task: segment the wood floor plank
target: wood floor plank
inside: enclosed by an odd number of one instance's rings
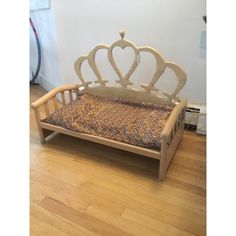
[[[193,236],[193,234],[187,232],[180,229],[169,224],[164,223],[148,216],[138,213],[127,208],[126,208],[122,215],[123,218],[131,221],[136,223],[137,224],[152,228],[152,229],[157,230],[165,235],[174,235],[189,236]]]
[[[199,153],[195,153],[191,152],[191,149],[184,150],[181,148],[176,152],[177,158],[173,159],[176,161],[179,160],[181,162],[185,163],[187,161],[197,161],[203,163],[201,164],[206,164],[206,156]]]
[[[49,190],[42,185],[41,184],[37,184],[37,193],[38,191],[40,195],[40,199],[32,200],[33,203],[39,203],[43,198],[48,197],[52,198],[65,204],[67,204],[77,210],[83,212],[88,206],[87,202],[79,198],[80,199],[75,198],[72,194],[67,194],[60,191],[61,192],[47,191]]]
[[[30,236],[39,236],[41,235],[34,232],[31,230],[30,231]]]
[[[44,197],[47,196],[59,201],[60,201],[69,206],[82,212],[91,204],[94,204],[101,207],[110,209],[114,214],[116,214],[120,215],[124,210],[124,206],[120,204],[116,201],[103,196],[99,199],[94,197],[94,192],[89,189],[82,188],[71,185],[58,185],[61,187],[56,189],[51,190],[49,189],[54,187],[52,186],[50,181],[45,184],[43,183],[45,182],[40,182],[41,178],[38,178],[36,183],[37,189],[36,197],[38,203],[38,199],[42,200],[42,195],[44,199]],[[45,175],[41,173],[41,176]]]
[[[176,189],[171,187],[162,185],[156,186],[156,189],[150,189],[146,191],[148,192],[143,191],[142,193],[139,189],[135,188],[135,183],[133,188],[127,188],[123,186],[117,185],[108,181],[101,181],[97,180],[95,184],[87,182],[81,186],[92,186],[93,188],[97,188],[101,187],[105,190],[106,189],[118,194],[128,197],[131,201],[133,200],[137,200],[144,204],[153,205],[157,204],[158,201],[167,208],[180,208],[184,210],[193,212],[197,214],[201,214],[205,212],[205,199],[196,195],[190,194],[186,192],[178,190],[176,192]],[[168,194],[172,192],[172,195]]]
[[[32,169],[32,170],[39,171],[46,174],[50,177],[50,176],[62,181],[67,184],[78,186],[85,181],[84,177],[80,175],[78,175],[78,172],[74,171],[75,172],[70,171],[66,171],[66,167],[70,164],[72,165],[75,163],[68,163],[70,162],[69,158],[68,160],[65,164],[61,161],[58,162],[58,155],[56,159],[56,162],[53,161],[53,159],[47,158],[46,159],[42,158],[42,152],[36,159],[36,160],[31,163]]]
[[[183,152],[177,152],[176,154],[176,158],[174,158],[173,162],[175,165],[182,166],[187,169],[194,170],[201,173],[205,174],[206,165],[206,161],[204,160],[199,160],[199,158],[195,156],[195,157],[192,158],[191,159],[189,153],[188,155],[184,154],[183,156]]]
[[[191,183],[187,183],[173,178],[171,178],[167,176],[166,180],[166,184],[172,186],[172,187],[180,189],[191,193],[194,194],[198,195],[204,198],[205,198],[206,194],[206,190],[203,186],[199,187],[200,186],[195,186],[195,185]],[[205,187],[205,184],[204,185]]]
[[[94,191],[95,188],[93,186],[92,190],[89,188],[84,188],[84,191],[82,192],[91,192],[90,196],[102,196],[99,198],[104,199],[106,199],[107,202],[109,202],[109,198],[106,197],[109,196],[108,192],[107,192],[100,188],[99,191]],[[165,208],[165,210],[175,212],[177,215],[179,211],[182,215],[183,214],[184,210],[178,207],[176,208],[171,208],[165,203],[164,205],[163,202],[155,202],[156,205],[162,209]],[[128,180],[125,181],[127,182],[122,181],[121,178],[118,178],[118,182],[116,183],[120,183],[125,186],[137,188],[137,184],[131,182],[130,184]],[[185,217],[188,218],[194,219],[194,221],[198,221],[196,220],[202,217],[201,216],[199,217],[194,216],[193,213],[190,215],[189,216],[189,212],[185,211]],[[98,175],[94,174],[97,172],[94,170],[93,171],[94,175],[94,179],[97,183],[102,174],[102,172],[100,173],[99,171]],[[84,167],[81,168],[83,169],[77,168],[79,169],[75,169],[82,174],[84,168],[84,173],[88,173],[86,168]],[[141,186],[138,186],[140,190],[145,190],[145,186]],[[116,197],[115,193],[110,199],[113,199],[113,201]],[[119,204],[119,199],[117,199],[116,203],[115,201],[114,204],[115,207],[117,205],[117,201]],[[73,167],[72,166],[67,170],[73,171]],[[134,199],[130,198],[128,198],[131,203],[132,201],[133,203]],[[103,179],[105,180],[109,177],[107,176],[106,175]],[[160,185],[160,183],[156,182],[154,182],[158,185]],[[142,201],[139,203],[143,205],[143,202]],[[131,194],[132,196],[133,192],[131,192]],[[156,209],[157,211],[161,209],[157,209]],[[111,179],[115,179],[115,177]],[[65,168],[65,167],[66,166],[62,167]],[[129,185],[126,184],[129,183]],[[114,185],[111,186],[114,187]],[[120,198],[119,196],[117,197]],[[150,201],[145,201],[148,202]]]
[[[93,176],[97,183],[99,183],[105,187],[109,187],[116,192],[123,191],[122,193],[130,196],[134,195],[134,197],[138,197],[142,196],[142,199],[145,199],[148,197],[147,202],[155,201],[154,196],[160,200],[169,201],[173,204],[176,203],[179,207],[181,203],[183,207],[186,208],[196,209],[196,211],[202,213],[203,209],[201,207],[205,201],[205,199],[199,196],[186,192],[181,191],[181,189],[172,188],[165,184],[156,181],[151,184],[148,188],[144,186],[128,180],[124,178],[120,178],[115,176],[108,182],[109,175],[103,174],[103,167],[101,171],[93,169]],[[70,164],[69,161],[61,168],[66,169],[68,166],[68,170],[71,173],[75,172],[80,172],[81,175],[85,175],[92,171],[90,167],[78,165]],[[58,157],[53,157],[47,162],[51,162],[53,159],[56,163],[58,161]],[[153,193],[150,196],[146,195],[146,198],[144,196],[145,190],[148,194]],[[159,191],[158,194],[155,195],[154,187]],[[136,190],[128,190],[133,187]],[[122,184],[123,188],[120,188],[120,184]],[[186,200],[187,199],[190,201],[186,202]],[[57,167],[58,170],[61,167]],[[168,194],[171,193],[171,196]],[[168,195],[168,199],[166,198]],[[53,164],[50,165],[53,166]],[[158,190],[161,189],[161,191]],[[199,203],[199,205],[196,204]]]
[[[30,225],[32,226],[34,224],[39,222],[39,220],[35,217],[31,215],[30,216]]]
[[[87,161],[85,157],[85,159],[81,156],[78,158],[74,160],[81,162],[79,163],[82,163],[88,165],[89,165],[89,162],[92,166],[96,165],[100,165],[96,162]],[[108,165],[110,166],[109,170],[108,170],[104,168],[104,170],[109,171],[111,174],[112,172],[113,171],[113,173],[117,173],[117,168],[120,168],[117,165],[113,166]],[[51,160],[55,159],[53,160],[59,159],[60,154],[59,156],[54,154],[52,154]],[[127,171],[126,179],[130,177],[127,175],[131,175],[130,171]],[[66,161],[68,165],[69,164],[69,160],[68,162],[65,157],[65,163]],[[156,182],[156,178],[153,178],[153,182]],[[135,178],[135,182],[136,181],[140,178],[138,177],[139,178]],[[148,183],[146,180],[145,183],[146,185],[146,181],[147,183],[147,185],[150,181]],[[196,186],[197,188],[200,186]],[[49,154],[50,153],[46,154],[49,155]],[[119,171],[118,175],[120,173]],[[201,177],[204,178],[204,177],[205,176]],[[168,183],[168,181],[165,182]],[[192,186],[194,186],[193,183]],[[112,170],[114,169],[114,171]],[[132,175],[131,177],[133,177]],[[186,176],[186,173],[185,174]]]
[[[197,176],[193,174],[187,173],[185,171],[181,170],[179,170],[175,167],[170,167],[171,170],[173,169],[173,171],[170,171],[168,172],[167,177],[169,177],[183,182],[184,183],[192,184],[198,187],[203,187],[201,188],[206,189],[206,184],[204,175],[202,176]]]
[[[99,196],[97,197],[102,197],[102,193],[107,200],[111,199],[132,209],[138,208],[136,209],[142,209],[146,208],[155,209],[156,212],[168,215],[170,218],[175,217],[186,220],[186,221],[191,220],[189,219],[194,220],[195,223],[204,224],[205,222],[204,218],[204,214],[199,213],[168,203],[168,202],[157,199],[156,201],[150,198],[143,197],[141,194],[141,197],[138,193],[134,193],[130,195],[128,194],[124,194],[124,192],[121,193],[115,192],[109,189],[105,188],[93,183],[83,183],[85,184],[81,185],[80,189],[85,189],[86,191],[90,191],[94,193],[94,195]],[[137,196],[139,197],[135,197],[135,195]]]
[[[112,231],[112,235],[116,236],[120,235],[129,236],[131,235],[122,230],[117,228],[110,224],[106,222],[84,213],[82,213],[72,208],[67,206],[60,202],[50,198],[46,197],[39,205],[45,209],[46,209],[52,213],[53,213],[74,223],[82,226],[93,232],[97,233],[101,235],[109,235]]]
[[[48,211],[36,204],[31,204],[31,208],[32,214],[35,216],[30,216],[37,220],[37,224],[39,222],[45,223],[45,224],[55,228],[61,233],[62,231],[63,235],[78,236],[98,236],[98,234],[94,233],[83,227],[67,220],[61,217],[52,214]],[[34,226],[32,223],[31,227],[33,230]],[[39,234],[42,235],[44,234]]]
[[[37,235],[54,236],[63,236],[63,232],[60,231],[54,227],[46,223],[42,222],[37,222],[39,223],[34,224],[34,227],[32,227],[32,231]]]
[[[123,218],[119,216],[113,215],[107,211],[106,210],[102,210],[98,208],[93,206],[89,206],[86,211],[87,214],[91,216],[101,220],[101,221],[105,221],[114,226],[125,231],[131,235],[141,236],[145,235],[152,236],[160,236],[167,235],[162,233],[157,229],[153,229],[149,227],[143,226],[139,224],[133,224],[135,223],[131,221]]]

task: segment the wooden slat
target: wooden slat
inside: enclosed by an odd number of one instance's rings
[[[70,102],[74,101],[73,100],[73,97],[72,92],[70,89],[69,92]]]
[[[35,108],[38,107],[42,105],[47,101],[58,94],[63,91],[71,90],[75,89],[76,91],[79,87],[80,86],[75,84],[71,84],[69,85],[64,85],[56,88],[52,90],[36,101],[31,104],[31,107]]]
[[[181,100],[181,102],[177,105],[176,106],[171,113],[167,121],[166,122],[163,130],[161,136],[166,139],[167,139],[169,135],[170,136],[173,129],[176,121],[178,118],[179,114],[185,110],[184,108],[186,107],[187,101],[185,100]]]
[[[178,119],[175,123],[175,134],[178,129],[179,125],[178,124]]]
[[[46,115],[47,116],[49,116],[50,115],[49,110],[48,102],[46,102],[44,103],[44,107]]]
[[[178,128],[180,126],[182,119],[182,115],[180,113],[178,120]]]
[[[61,93],[62,103],[64,107],[66,104],[65,94],[63,90]]]
[[[178,147],[178,145],[181,140],[183,130],[180,127],[179,129],[176,133],[176,134],[173,138],[171,143],[168,149],[167,150],[166,156],[168,157],[166,165],[168,168],[168,166],[172,159],[177,147]]]
[[[39,108],[35,109],[34,109],[36,121],[38,124],[41,119],[41,116],[39,110]]]
[[[58,110],[58,106],[57,99],[55,96],[51,99],[53,100],[54,111]]]
[[[179,120],[182,121],[182,117],[183,113],[182,111],[179,115]],[[185,110],[185,109],[184,108],[184,110]]]
[[[131,152],[153,158],[154,159],[160,159],[160,153],[158,150],[154,150],[140,147],[124,143],[123,143],[108,139],[97,136],[89,135],[90,134],[78,133],[80,132],[70,130],[57,126],[41,122],[40,121],[40,126],[43,128],[51,130],[69,135],[87,140],[106,145],[123,150]]]
[[[74,90],[71,92],[74,94],[75,100],[78,96],[78,92]]]

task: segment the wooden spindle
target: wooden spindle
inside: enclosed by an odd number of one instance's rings
[[[67,105],[66,104],[65,94],[63,90],[61,93],[61,94],[63,106]]]
[[[181,121],[185,119],[185,109],[183,109],[181,115]]]
[[[34,109],[36,120],[39,125],[40,119],[41,121],[41,116],[39,110],[39,108],[35,108],[37,109]]]
[[[58,110],[58,106],[57,99],[55,96],[52,98],[54,107],[54,111]]]
[[[171,132],[171,135],[170,144],[174,136],[175,132],[175,127],[174,127]]]
[[[183,112],[181,112],[179,116],[180,117],[180,121],[182,121],[183,117]]]
[[[72,92],[70,89],[69,92],[70,102],[74,101],[73,100],[73,97]]]
[[[175,134],[177,131],[179,126],[178,121],[178,119],[175,123]]]
[[[46,115],[47,116],[48,116],[50,115],[49,111],[48,102],[46,102],[45,104],[44,102],[44,107]]]
[[[73,90],[74,91],[72,91],[74,95],[75,93],[75,100],[78,96],[78,90]]]

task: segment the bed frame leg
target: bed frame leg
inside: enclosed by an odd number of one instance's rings
[[[159,181],[163,181],[165,178],[167,167],[166,168],[167,160],[167,155],[166,157],[167,151],[167,142],[164,140],[162,140],[161,149],[161,157],[159,165],[159,172],[158,179]]]
[[[46,141],[44,133],[43,134],[43,129],[40,127],[38,127],[39,131],[40,138],[41,144],[44,144]]]
[[[55,132],[53,131],[39,127],[38,126],[40,138],[41,144],[44,144],[46,142],[46,138],[53,133]]]
[[[168,146],[167,139],[166,141],[163,137],[161,140],[161,156],[159,168],[159,174],[158,179],[159,181],[163,181],[165,178],[166,173],[169,166],[171,162],[174,157],[176,151],[182,138],[184,129],[184,121],[183,119],[182,123],[179,128],[175,134],[175,135],[171,141],[171,142]]]
[[[40,136],[41,144],[44,144],[46,142],[46,138],[53,133],[55,132],[53,131],[39,127],[39,128],[41,131],[40,132]]]
[[[46,140],[45,138],[49,135],[55,131],[53,131],[45,129],[43,129],[40,125],[40,114],[38,108],[32,108],[34,109],[36,121],[39,133],[41,144],[43,144],[47,141]]]
[[[39,108],[33,108],[35,115],[36,122],[39,133],[41,144],[45,143],[45,135],[43,130],[40,126],[40,115],[38,109]]]

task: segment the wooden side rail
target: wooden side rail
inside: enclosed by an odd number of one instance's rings
[[[69,102],[71,102],[74,100],[73,97],[73,92],[76,92],[76,96],[77,96],[77,92],[80,86],[76,84],[67,84],[69,85],[64,85],[56,88],[49,92],[45,95],[33,103],[31,105],[34,111],[39,132],[41,143],[44,143],[47,136],[52,133],[52,131],[45,129],[42,128],[40,124],[41,117],[39,109],[43,107],[45,115],[47,118],[49,116],[51,112],[49,104],[49,101],[51,101],[53,106],[53,111],[55,111],[59,109],[59,103],[56,96],[59,94],[61,95],[62,105],[65,106],[66,104],[66,99],[65,92],[69,92]]]
[[[186,100],[182,100],[173,110],[170,116],[165,124],[165,126],[161,134],[161,138],[167,140],[170,142],[171,135],[176,126],[178,126],[178,122],[179,124],[183,117],[183,111],[185,108],[187,104],[187,102]]]
[[[184,127],[185,115],[185,111],[187,103],[187,100],[183,100],[175,107],[166,123],[161,135],[161,155],[159,167],[159,179],[160,181],[164,180],[166,173],[170,163],[174,156],[176,150],[182,138]]]
[[[62,102],[65,99],[64,94],[65,91],[69,91],[70,93],[70,99],[72,99],[72,91],[74,90],[78,90],[80,86],[81,85],[73,84],[67,84],[69,85],[65,85],[55,88],[39,99],[33,103],[31,105],[32,108],[37,108],[41,106],[45,103],[50,99],[55,98],[58,93],[62,93]]]
[[[184,128],[185,109],[187,104],[186,100],[181,100],[181,102],[176,105],[167,121],[163,130],[161,134],[161,147],[160,151],[151,151],[148,149],[142,149],[135,147],[123,149],[130,146],[128,145],[116,142],[116,147],[136,153],[137,153],[160,160],[159,169],[159,173],[158,178],[160,181],[164,180],[168,167],[170,163],[174,156],[175,152],[182,137]],[[51,113],[51,107],[53,107],[53,111],[58,110],[60,106],[65,106],[69,99],[69,103],[74,100],[73,96],[73,92],[76,92],[76,97],[77,97],[80,85],[73,84],[71,85],[65,85],[54,89],[35,102],[31,105],[35,113],[36,120],[39,132],[41,143],[44,143],[47,136],[54,132],[69,133],[70,135],[90,140],[84,134],[80,134],[73,131],[69,131],[47,124],[47,125],[41,122],[41,108],[43,108],[44,114],[48,117]],[[114,141],[106,140],[105,144],[109,146],[114,146]],[[96,142],[101,143],[101,138],[95,137],[92,139]],[[58,101],[56,96],[59,94],[61,95],[61,102]]]

